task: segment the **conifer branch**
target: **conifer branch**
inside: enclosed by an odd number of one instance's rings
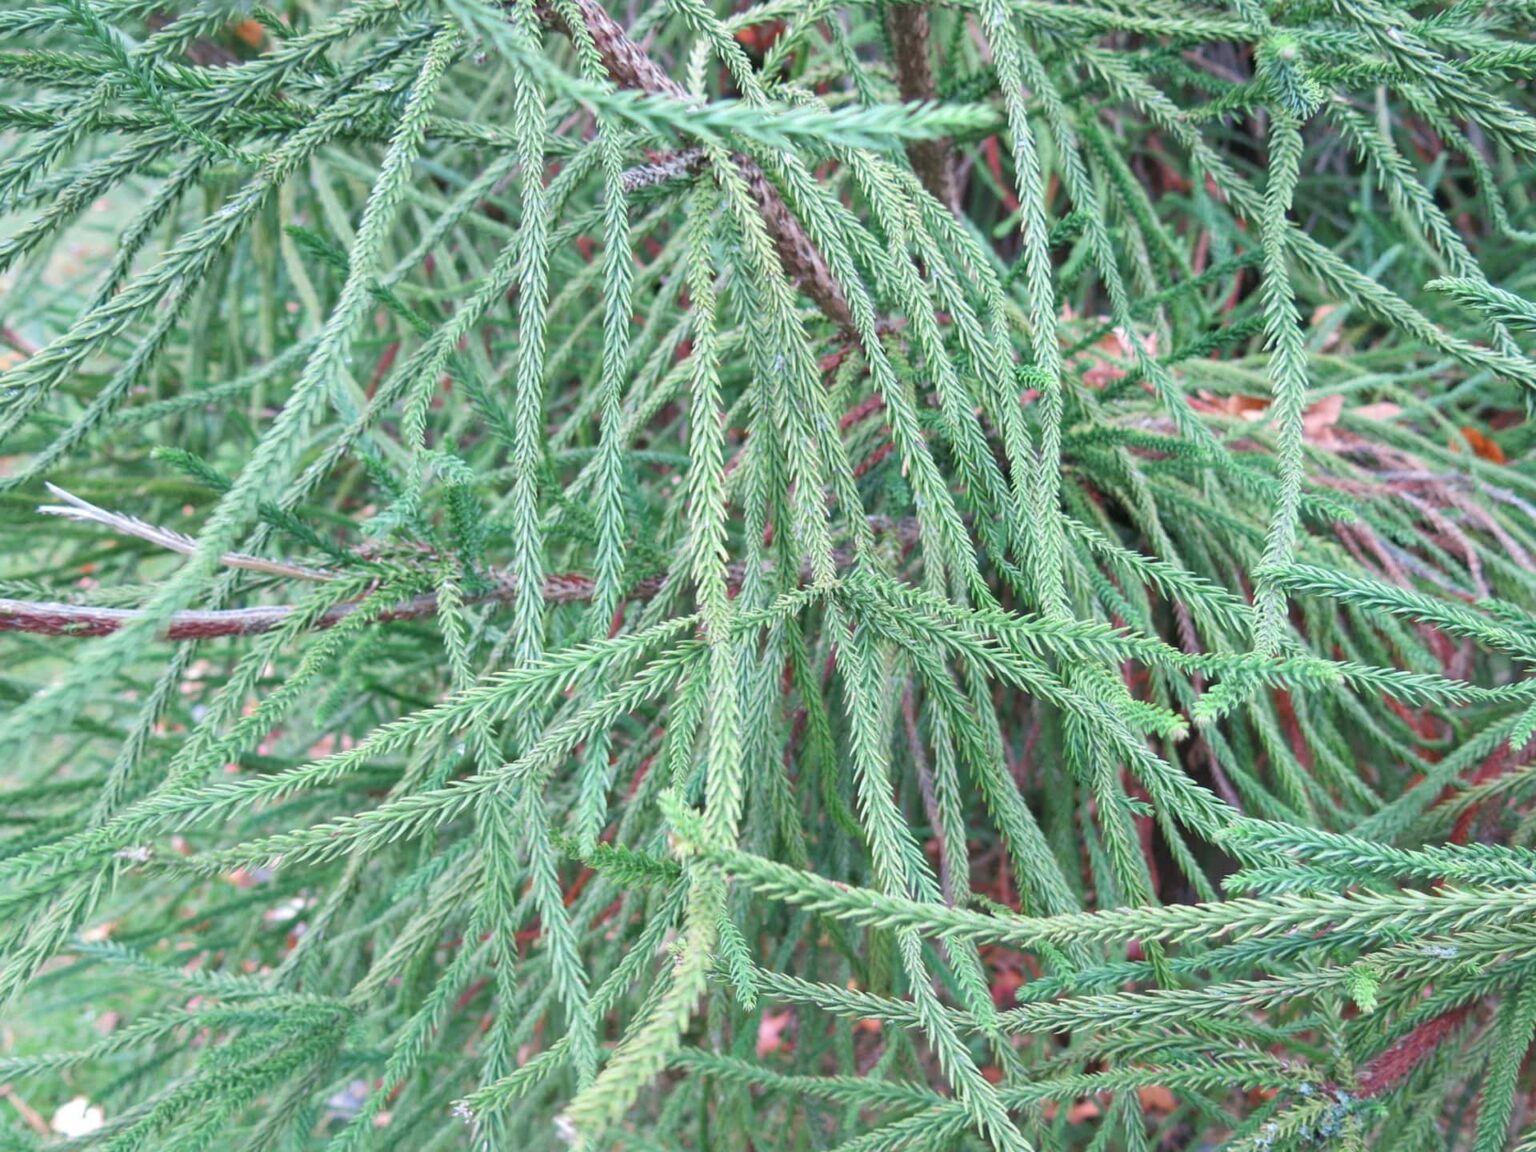
[[[227,67],[238,62],[238,57],[224,47],[208,37],[200,36],[188,41],[183,49],[184,55],[200,67]],[[161,32],[174,23],[174,17],[162,11],[152,11],[145,18],[146,25],[154,32]]]
[[[1533,208],[1521,191],[1536,167],[1536,3],[772,0],[623,6],[614,0],[312,0],[289,6],[49,0],[0,7],[0,554],[0,750],[0,1003],[15,1040],[0,1057],[12,1103],[76,1099],[25,1124],[84,1149],[475,1146],[889,1148],[1407,1147],[1449,1137],[1494,1152],[1526,1121],[1536,1020],[1536,475],[1530,446]]]
[[[743,155],[732,158],[759,208],[786,271],[838,329],[851,330],[854,324],[844,295],[821,254],[758,165]],[[570,0],[579,13],[611,79],[622,88],[668,95],[683,102],[689,100],[686,90],[655,63],[596,0]],[[572,32],[554,6],[545,4],[539,9],[545,22],[570,36]]]

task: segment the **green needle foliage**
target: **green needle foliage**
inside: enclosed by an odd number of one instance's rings
[[[601,0],[0,0],[0,1148],[199,1149],[1054,1150],[1535,1149],[1536,955],[1536,469],[1528,407],[1536,398],[1536,5],[1524,0],[933,0],[667,0],[605,7]]]

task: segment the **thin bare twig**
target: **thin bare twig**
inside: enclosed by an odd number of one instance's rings
[[[28,359],[40,350],[38,346],[21,335],[8,325],[0,324],[0,342]]]
[[[947,841],[945,825],[939,809],[934,779],[919,729],[913,687],[910,681],[902,688],[901,709],[907,737],[909,753],[917,774],[922,802],[932,830],[938,854],[938,868],[941,892],[946,905],[955,906],[956,897],[951,848]]]
[[[50,1138],[55,1134],[45,1118],[22,1099],[10,1084],[0,1084],[0,1096],[6,1099],[30,1128],[41,1137]]]
[[[61,505],[43,505],[38,508],[39,513],[60,516],[77,522],[99,524],[121,534],[141,539],[182,555],[193,555],[197,548],[197,540],[174,529],[148,524],[134,517],[103,509],[50,483],[46,487],[54,497],[65,502]],[[337,574],[319,569],[240,553],[225,553],[220,560],[225,566],[296,579],[323,581],[337,579]]]

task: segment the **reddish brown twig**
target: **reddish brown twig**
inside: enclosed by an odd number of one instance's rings
[[[0,1098],[5,1098],[29,1127],[41,1137],[50,1138],[54,1135],[54,1131],[43,1116],[25,1102],[9,1084],[0,1084]]]
[[[1394,1087],[1415,1070],[1463,1021],[1471,1010],[1470,1005],[1453,1009],[1418,1026],[1363,1066],[1356,1077],[1356,1090],[1359,1097],[1368,1098],[1378,1096]]]
[[[0,342],[22,356],[30,358],[38,352],[40,347],[26,339],[8,325],[0,324]]]
[[[61,603],[0,599],[0,631],[67,637],[99,637],[115,632],[144,616],[143,611]],[[189,640],[263,634],[283,626],[299,610],[290,606],[276,605],[224,610],[190,610],[174,613],[160,633],[164,639]],[[595,589],[592,578],[576,574],[561,574],[547,577],[542,588],[545,602],[557,604],[591,600]],[[376,612],[375,622],[384,623],[427,617],[436,613],[439,600],[435,593],[425,593]],[[921,534],[916,520],[869,517],[872,529],[910,546]],[[508,603],[516,599],[516,584],[509,575],[498,574],[489,589],[465,601],[470,604]],[[328,608],[311,622],[312,631],[334,627],[364,608],[361,601],[351,601]],[[647,599],[661,592],[665,578],[654,575],[638,582],[628,592],[629,599]],[[728,568],[728,587],[735,591],[746,572],[746,564],[739,562]],[[839,568],[851,562],[853,553],[842,547],[833,553]],[[806,564],[800,578],[809,579],[810,569]]]
[[[111,634],[144,615],[141,610],[0,599],[0,632],[19,632],[50,636],[93,637]],[[298,610],[290,606],[264,606],[225,610],[189,610],[173,614],[161,635],[168,640],[185,640],[261,634],[281,627]],[[555,604],[590,599],[593,587],[591,579],[575,575],[558,575],[545,581],[545,599]],[[380,623],[427,617],[437,612],[437,594],[423,594],[380,611],[375,618]],[[314,630],[330,629],[362,609],[361,602],[346,602],[325,610],[311,623]],[[515,600],[515,585],[508,579],[468,602],[477,603]],[[653,578],[638,584],[631,594],[644,599],[660,590],[661,579]]]

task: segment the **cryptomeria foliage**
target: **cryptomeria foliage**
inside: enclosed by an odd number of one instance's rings
[[[1536,215],[1525,187],[1536,173],[1533,2],[1042,0],[652,0],[292,0],[282,3],[13,0],[0,6],[0,697],[0,1147],[43,1147],[58,1104],[84,1095],[104,1119],[70,1147],[113,1149],[1037,1149],[1536,1148],[1525,1062],[1536,1015],[1536,481],[1525,404],[1536,388]]]

